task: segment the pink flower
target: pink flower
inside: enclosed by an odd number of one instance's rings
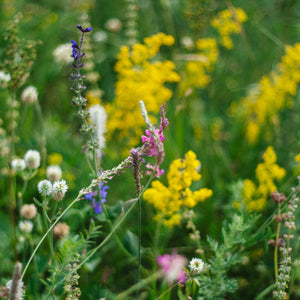
[[[184,268],[187,264],[188,260],[184,257],[175,253],[171,254],[165,254],[157,258],[157,262],[161,267],[164,275],[168,283],[170,284],[175,280],[183,283],[187,280],[186,271],[185,273]]]
[[[166,114],[164,107],[165,107],[165,103],[161,106],[161,110],[160,112],[161,116],[160,123],[160,128],[158,129],[152,126],[148,127],[149,129],[145,130],[145,135],[142,135],[142,142],[147,148],[147,155],[151,157],[153,156],[156,158],[156,162],[154,165],[148,164],[146,166],[148,170],[147,173],[149,175],[153,173],[157,177],[161,176],[165,172],[159,168],[163,161],[165,156],[163,143],[165,139],[163,133],[164,129],[168,126],[169,123],[165,116]]]

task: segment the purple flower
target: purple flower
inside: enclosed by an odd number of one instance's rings
[[[81,25],[77,25],[77,27],[80,31],[84,33],[92,31],[93,28],[91,27],[87,27],[85,30]]]
[[[71,40],[72,48],[72,57],[73,55],[75,62],[80,56],[80,49],[76,42],[77,41]]]
[[[104,203],[107,201],[104,199],[102,199],[100,203],[99,200],[97,203],[94,198],[93,200],[92,198],[92,207],[93,207],[96,214],[100,214],[103,210],[102,203]]]
[[[96,213],[98,214],[102,212],[103,211],[103,207],[102,204],[105,203],[106,203],[107,191],[109,187],[103,184],[105,183],[101,182],[98,186],[99,190],[96,190],[92,192],[87,193],[84,197],[88,200],[91,201],[91,205]],[[99,201],[95,200],[99,197],[99,195],[101,200]]]
[[[99,185],[99,188],[101,199],[106,199],[107,195],[107,191],[109,188],[109,186],[105,186],[103,182],[102,181]]]

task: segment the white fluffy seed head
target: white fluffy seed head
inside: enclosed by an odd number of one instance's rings
[[[51,165],[47,167],[46,171],[46,175],[47,179],[51,181],[52,182],[59,181],[61,179],[62,175],[62,171],[60,167],[61,166],[55,165]]]
[[[40,159],[41,161],[40,153],[38,151],[34,150],[28,150],[25,155],[24,158],[26,165],[28,169],[37,169],[40,165]]]
[[[22,159],[16,158],[18,159],[14,159],[11,164],[14,171],[15,170],[17,172],[21,172],[25,169],[26,165],[25,161],[26,160]]]

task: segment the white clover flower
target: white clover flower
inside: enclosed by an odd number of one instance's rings
[[[101,30],[102,31],[98,31],[93,34],[92,37],[95,42],[103,42],[107,40],[107,33],[105,31]]]
[[[40,165],[40,159],[41,161],[40,153],[38,151],[34,150],[28,150],[25,155],[24,157],[26,165],[29,169],[37,169]]]
[[[62,64],[69,64],[73,62],[73,58],[71,56],[71,46],[68,42],[67,44],[63,44],[57,47],[53,52],[54,59],[57,63]]]
[[[20,172],[24,170],[26,166],[26,164],[24,159],[14,159],[11,164],[14,171],[15,170],[16,172]]]
[[[181,40],[181,43],[183,47],[189,50],[193,49],[194,47],[194,43],[191,37],[187,36],[183,36]]]
[[[18,225],[21,231],[23,231],[29,233],[32,231],[33,227],[33,223],[30,221],[26,220],[24,221],[20,221]]]
[[[190,271],[194,274],[200,274],[204,269],[204,265],[205,265],[202,259],[197,258],[193,258],[189,263],[189,267]]]
[[[29,104],[33,103],[37,101],[38,95],[37,88],[33,86],[29,86],[22,92],[21,99],[24,103]]]
[[[47,167],[46,171],[46,175],[47,179],[51,181],[52,182],[59,181],[61,179],[62,175],[62,171],[60,167],[61,166],[55,165],[51,165]]]
[[[38,183],[38,190],[41,195],[46,196],[50,195],[51,194],[53,189],[52,187],[52,183],[48,180],[43,180]]]
[[[105,147],[105,139],[104,135],[106,131],[106,125],[107,115],[105,110],[104,107],[98,104],[94,104],[96,105],[89,106],[91,107],[88,109],[90,120],[95,127],[95,132],[96,140],[97,138],[99,144],[99,148],[102,149]]]
[[[12,79],[11,78],[10,74],[5,73],[4,71],[0,71],[0,84],[2,87],[6,87],[8,82]]]
[[[52,195],[53,196],[55,200],[60,201],[64,198],[65,194],[68,189],[68,187],[65,180],[62,180],[54,182],[53,186]]]
[[[115,18],[112,18],[108,20],[105,24],[105,28],[110,31],[113,32],[119,32],[122,28],[122,23],[119,19]]]

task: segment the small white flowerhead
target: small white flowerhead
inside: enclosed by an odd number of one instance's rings
[[[24,204],[21,209],[21,211],[20,211],[22,216],[27,219],[32,219],[36,216],[37,212],[37,210],[34,204]]]
[[[41,161],[40,153],[38,151],[34,150],[28,150],[25,155],[24,157],[26,165],[29,169],[37,169],[40,165],[40,159]]]
[[[62,180],[54,182],[53,187],[53,189],[52,194],[55,200],[60,201],[64,198],[65,194],[68,189],[68,187],[65,180]]]
[[[102,30],[103,31],[98,31],[93,34],[92,37],[95,42],[105,42],[107,39],[107,34],[106,32]]]
[[[48,180],[43,180],[38,183],[38,190],[41,195],[46,196],[50,195],[52,192],[52,183]]]
[[[189,50],[192,50],[194,47],[194,43],[191,37],[187,36],[183,36],[181,40],[181,43],[183,47]]]
[[[38,93],[36,87],[32,86],[29,86],[22,92],[21,99],[24,103],[29,104],[36,102],[38,97]]]
[[[47,167],[46,171],[46,175],[47,179],[51,181],[52,182],[58,181],[60,180],[62,176],[62,172],[61,168],[57,165],[51,165]]]
[[[20,172],[24,170],[26,166],[26,164],[24,159],[14,159],[11,164],[14,171],[15,170],[16,172]]]
[[[105,24],[105,28],[110,31],[113,32],[119,32],[122,28],[122,24],[120,20],[116,18],[112,18],[108,20]]]
[[[189,263],[189,268],[192,274],[197,275],[195,274],[200,274],[203,270],[204,269],[204,265],[205,265],[202,259],[197,258],[193,258]]]
[[[58,63],[61,64],[68,64],[72,63],[74,59],[71,56],[71,47],[69,43],[64,44],[60,45],[53,51],[54,60]]]
[[[29,233],[32,231],[33,227],[33,223],[30,221],[26,220],[24,221],[20,221],[18,225],[21,231],[23,231]]]
[[[11,78],[10,74],[8,74],[2,71],[0,71],[0,86],[3,87],[7,87],[7,83],[11,80]]]

